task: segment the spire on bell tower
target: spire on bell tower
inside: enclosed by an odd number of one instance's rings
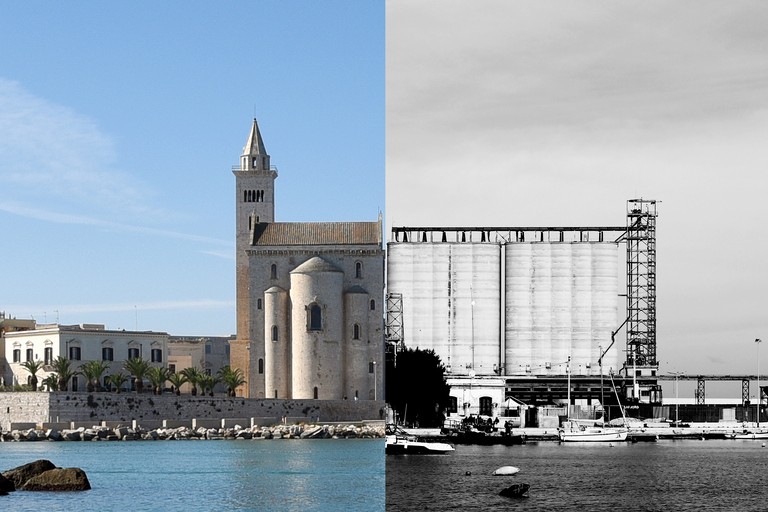
[[[270,168],[270,157],[267,152],[258,126],[257,120],[254,117],[252,126],[241,157],[241,170],[248,171],[268,171]]]
[[[240,159],[240,164],[233,167],[233,173],[236,178],[236,239],[238,248],[244,251],[250,244],[252,237],[253,230],[258,223],[274,223],[274,196],[275,180],[278,174],[276,169],[270,165],[270,157],[267,153],[256,119],[254,119]]]

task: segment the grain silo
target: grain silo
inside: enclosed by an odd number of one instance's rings
[[[505,244],[505,299],[507,313],[505,317],[505,375],[566,375],[570,356],[571,374],[599,375],[597,363],[600,356],[599,347],[609,348],[612,330],[619,325],[617,304],[618,288],[618,256],[616,243],[578,242],[515,242]],[[613,348],[603,360],[603,365],[618,367],[617,351]]]
[[[403,294],[403,317],[407,319],[403,325],[403,335],[410,347],[434,350],[452,373],[460,374],[498,372],[500,357],[500,247],[496,244],[484,243],[424,242],[389,243],[388,272],[387,280],[390,291]]]
[[[391,346],[434,350],[445,365],[452,387],[452,413],[462,417],[473,413],[497,415],[496,408],[508,398],[550,403],[570,399],[572,404],[601,402],[612,393],[609,374],[619,379],[644,378],[648,397],[656,396],[655,317],[655,201],[628,200],[627,226],[571,227],[394,227],[388,247],[387,268],[387,340]],[[627,342],[617,342],[616,335],[625,328]],[[621,276],[623,257],[627,273]],[[626,276],[626,290],[619,288]],[[626,301],[626,309],[618,306]]]

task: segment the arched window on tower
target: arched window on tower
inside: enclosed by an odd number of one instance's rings
[[[260,310],[262,309],[262,299],[260,298],[258,299],[257,300],[257,309]]]
[[[374,311],[376,307],[375,301],[376,300],[372,299],[370,301],[370,310]]]
[[[318,387],[316,385],[313,390],[313,397],[314,399],[318,399],[319,393]]]
[[[263,374],[264,372],[264,359],[259,359],[258,362],[258,372],[259,374]]]
[[[277,279],[277,265],[273,263],[271,266],[270,277],[272,279]]]
[[[278,327],[279,326],[273,325],[271,329],[272,333],[271,335],[271,339],[274,343],[275,342],[279,341],[279,334]]]
[[[356,262],[355,265],[355,277],[358,278],[362,278],[362,263],[360,262]]]
[[[359,340],[360,338],[360,328],[359,324],[355,323],[353,326],[353,339],[355,340]]]
[[[321,307],[317,304],[312,303],[308,309],[309,316],[308,321],[308,330],[313,331],[317,331],[322,330],[322,312]]]

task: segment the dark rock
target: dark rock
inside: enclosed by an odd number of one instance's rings
[[[19,489],[27,491],[78,491],[92,489],[85,473],[81,468],[56,468],[44,472],[26,481]]]
[[[15,486],[13,482],[0,474],[0,495],[8,494],[6,493],[10,492],[15,491]]]
[[[499,494],[501,496],[518,498],[525,497],[530,487],[530,484],[521,483],[523,484],[514,484],[502,490]]]
[[[53,463],[47,460],[41,459],[9,470],[2,473],[2,476],[13,482],[16,489],[20,489],[26,481],[46,471],[52,470],[56,467]]]

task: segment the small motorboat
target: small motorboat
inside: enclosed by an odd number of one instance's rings
[[[741,433],[733,433],[728,436],[732,439],[744,439],[749,440],[764,439],[768,439],[768,432],[764,431],[754,432],[745,431]]]
[[[400,428],[394,425],[387,425],[387,432],[385,450],[385,454],[443,454],[451,452],[455,450],[453,446],[447,443],[441,442],[436,442],[420,439],[406,432]]]
[[[385,449],[385,454],[443,454],[455,451],[454,447],[447,443],[424,441],[408,436],[396,435],[387,435]]]

